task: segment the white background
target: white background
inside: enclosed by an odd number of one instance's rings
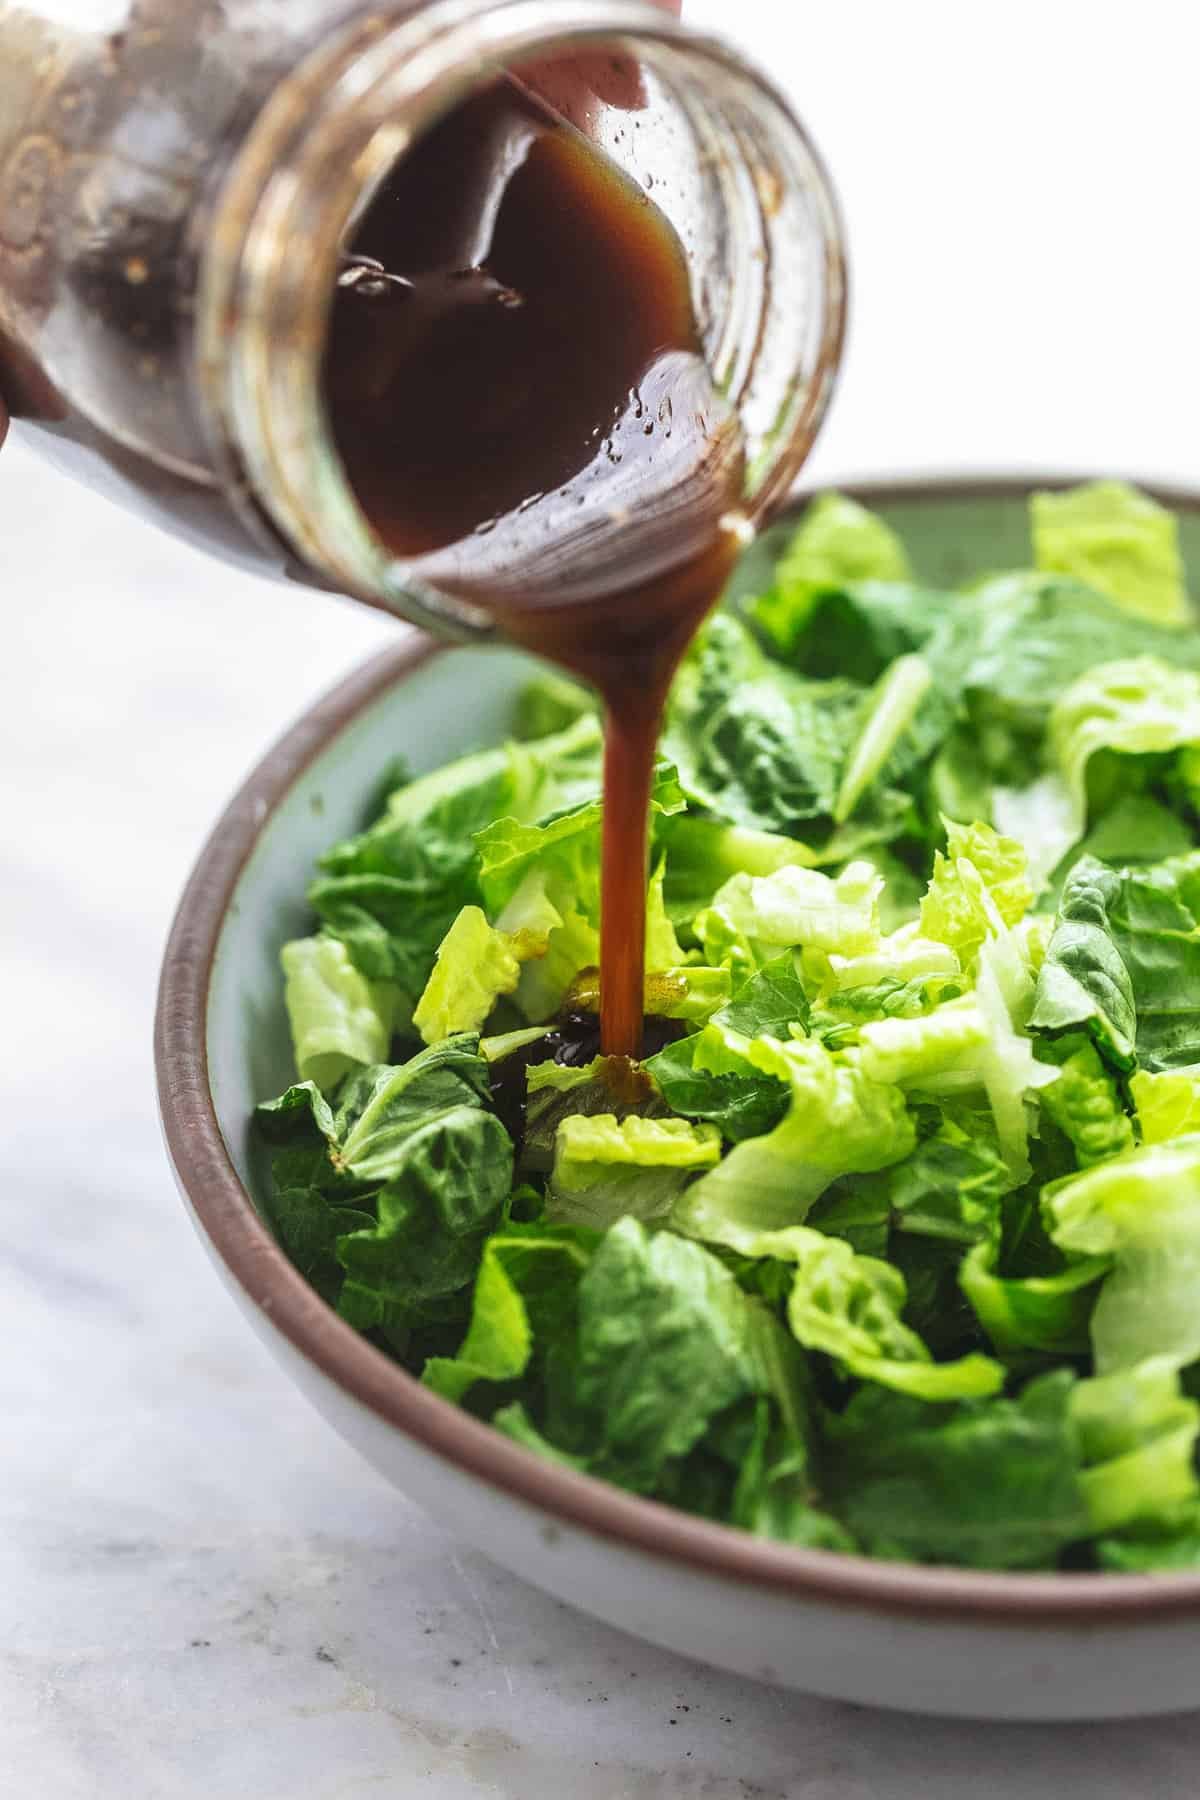
[[[149,1038],[156,965],[175,898],[205,831],[249,763],[313,695],[397,629],[347,605],[231,575],[69,488],[12,444],[0,458],[0,743],[4,772],[0,848],[0,1790],[44,1800],[368,1800],[426,1794],[445,1800],[959,1800],[969,1782],[985,1800],[1077,1794],[1092,1800],[1181,1800],[1195,1793],[1200,1723],[1028,1730],[910,1722],[773,1693],[674,1661],[564,1611],[454,1543],[392,1493],[312,1416],[232,1312],[174,1199],[154,1124]],[[733,30],[796,98],[841,183],[856,275],[853,326],[842,391],[810,472],[824,479],[907,470],[1087,468],[1190,481],[1197,462],[1195,71],[1200,38],[1185,0],[1126,6],[1023,0],[1000,4],[696,0],[692,18]]]

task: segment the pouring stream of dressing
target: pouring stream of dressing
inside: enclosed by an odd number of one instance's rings
[[[636,1059],[642,1046],[649,801],[662,707],[679,658],[727,579],[748,530],[739,511],[745,462],[738,417],[715,390],[700,344],[684,251],[667,218],[616,165],[516,84],[505,79],[476,94],[432,129],[397,166],[362,219],[343,265],[326,352],[324,391],[334,438],[352,486],[377,535],[421,580],[486,609],[506,637],[594,685],[605,711],[600,983],[603,1053]]]

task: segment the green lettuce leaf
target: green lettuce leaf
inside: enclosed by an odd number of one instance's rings
[[[1123,1108],[1115,1077],[1101,1060],[1090,1038],[1071,1035],[1042,1045],[1041,1055],[1059,1066],[1059,1077],[1041,1091],[1040,1100],[1045,1113],[1072,1143],[1081,1169],[1134,1148],[1133,1124]]]
[[[742,1458],[731,1507],[731,1522],[758,1536],[806,1548],[852,1553],[857,1549],[854,1539],[836,1519],[820,1508],[806,1444],[773,1420],[767,1400],[757,1401],[753,1434]]]
[[[273,1146],[281,1146],[293,1154],[307,1150],[315,1153],[319,1161],[327,1167],[333,1180],[342,1179],[329,1152],[336,1150],[338,1141],[334,1110],[314,1081],[310,1079],[292,1085],[275,1099],[260,1103],[255,1110],[255,1124],[261,1138]],[[307,1175],[316,1173],[316,1169],[307,1161],[294,1167],[303,1166]]]
[[[523,1027],[481,1038],[479,1042],[479,1053],[489,1065],[493,1065],[536,1044],[544,1043],[550,1028],[545,1025]]]
[[[1005,574],[986,581],[968,596],[973,639],[960,681],[977,735],[977,751],[984,751],[990,766],[996,762],[995,746],[985,740],[999,731],[1015,744],[1029,744],[1029,732],[1040,736],[1052,707],[1073,681],[1094,665],[1148,654],[1158,656],[1173,666],[1200,667],[1200,634],[1179,631],[1136,616],[1071,576],[1041,572]],[[1026,748],[1026,775],[1033,774]]]
[[[474,834],[480,869],[480,884],[490,911],[499,914],[533,872],[546,878],[546,896],[557,906],[559,890],[565,890],[589,916],[598,917],[600,836],[602,820],[602,801],[590,798],[563,810],[543,823],[530,823],[515,817],[503,817],[490,822]],[[682,810],[685,804],[673,766],[660,762],[656,769],[652,795],[652,808],[655,818]]]
[[[541,935],[523,969],[515,992],[519,1010],[531,1021],[545,1020],[558,1010],[570,986],[582,970],[596,967],[599,960],[601,802],[593,799],[567,809],[543,824],[528,824],[516,818],[500,818],[476,832],[480,889],[487,909],[496,919],[497,927],[516,935],[522,925],[521,897],[532,893],[539,897],[539,924],[548,904],[558,921]],[[682,953],[665,913],[662,894],[663,870],[658,866],[648,885],[647,961],[662,968],[682,962]],[[652,812],[655,819],[683,809],[684,803],[673,768],[659,763],[652,796]]]
[[[719,1031],[713,1035],[698,1033],[668,1045],[643,1065],[672,1112],[717,1126],[724,1138],[733,1143],[771,1131],[786,1114],[789,1104],[789,1090],[780,1079],[740,1058],[733,1066],[709,1066],[720,1060],[713,1052],[724,1041]]]
[[[1012,786],[1004,791],[1015,792],[1025,783],[1032,757],[1022,760],[1019,772],[1005,760],[999,773],[983,760],[979,730],[974,727],[960,726],[951,730],[929,766],[926,781],[926,807],[930,818],[991,820],[1002,833],[1024,843],[1023,831],[1002,824],[996,813],[995,796],[997,781],[1009,780]]]
[[[1043,1192],[1043,1208],[1052,1240],[1070,1256],[1111,1257],[1115,1266],[1105,1279],[1091,1319],[1091,1335],[1097,1371],[1102,1374],[1129,1368],[1152,1357],[1167,1357],[1180,1369],[1200,1356],[1200,1136],[1194,1135],[1146,1146],[1050,1184]]]
[[[1089,816],[1089,771],[1099,751],[1122,759],[1154,757],[1200,744],[1200,675],[1190,669],[1172,667],[1158,657],[1145,656],[1098,664],[1076,679],[1055,704],[1049,721],[1048,746],[1070,797],[1074,838],[1082,836]]]
[[[534,868],[518,886],[496,918],[495,929],[507,942],[507,947],[520,963],[545,957],[548,953],[552,936],[563,924],[562,917],[547,895],[547,875]]]
[[[791,837],[727,824],[692,813],[683,813],[663,819],[658,836],[666,861],[664,896],[667,915],[677,924],[688,922],[709,905],[719,888],[733,875],[744,874],[757,877],[770,874],[785,866],[812,867],[819,861],[819,852]]]
[[[430,1357],[424,1367],[422,1380],[445,1398],[459,1402],[478,1382],[507,1383],[525,1376],[538,1341],[545,1346],[574,1324],[579,1282],[597,1242],[583,1231],[540,1223],[510,1224],[486,1240],[476,1280],[469,1328],[456,1357]]]
[[[809,1221],[823,1232],[846,1238],[856,1250],[879,1256],[896,1253],[895,1235],[930,1239],[959,1251],[997,1233],[999,1200],[1013,1185],[987,1114],[962,1112],[961,1118],[935,1112],[936,1122],[906,1158],[877,1173],[844,1177],[814,1208]]]
[[[986,1357],[971,1353],[953,1362],[935,1363],[922,1339],[901,1320],[907,1294],[903,1275],[892,1264],[856,1253],[846,1241],[803,1226],[752,1235],[739,1233],[737,1247],[746,1255],[771,1257],[796,1266],[787,1304],[788,1323],[798,1342],[808,1351],[820,1351],[834,1359],[847,1373],[929,1402],[994,1394],[1003,1385],[1003,1369]]]
[[[561,924],[549,934],[545,954],[523,963],[514,997],[519,1015],[533,1022],[545,1023],[561,1011],[567,996],[583,971],[597,968],[599,958],[599,920],[582,912],[567,895],[565,883],[558,886]]]
[[[764,833],[800,836],[830,825],[848,748],[855,735],[863,691],[851,682],[808,682],[766,656],[743,625],[729,613],[716,613],[703,629],[679,669],[668,706],[662,750],[677,767],[688,799],[725,823]]]
[[[1068,1356],[1084,1354],[1089,1346],[1089,1325],[1098,1284],[1108,1272],[1112,1262],[1106,1257],[1088,1257],[1065,1265],[1055,1274],[1014,1276],[997,1273],[998,1245],[994,1238],[973,1246],[959,1267],[959,1281],[963,1292],[993,1347],[1003,1355],[1030,1352]]]
[[[659,972],[677,969],[685,960],[685,954],[666,909],[665,898],[665,856],[659,855],[652,870],[648,884],[645,923],[645,967],[648,972]]]
[[[1095,481],[1061,492],[1037,491],[1031,496],[1030,517],[1036,567],[1077,577],[1134,614],[1162,625],[1185,625],[1191,618],[1178,539],[1178,525],[1172,513],[1136,489],[1117,481]]]
[[[954,673],[967,653],[972,636],[974,604],[970,595],[928,589],[900,580],[862,579],[823,589],[810,599],[802,617],[798,609],[793,612],[794,629],[786,625],[787,643],[777,642],[759,607],[752,612],[755,623],[764,628],[770,646],[792,666],[813,679],[847,678],[868,686],[876,682],[896,659],[914,653],[931,656],[941,685],[950,690]]]
[[[1147,1573],[1191,1570],[1200,1567],[1200,1501],[1194,1500],[1170,1509],[1164,1508],[1153,1520],[1140,1520],[1119,1534],[1101,1538],[1095,1547],[1099,1568],[1117,1573]]]
[[[259,1135],[271,1145],[270,1172],[263,1196],[262,1211],[284,1251],[327,1304],[338,1307],[345,1274],[337,1257],[337,1241],[346,1233],[372,1227],[375,1222],[375,1193],[334,1168],[326,1141],[300,1109],[257,1121]]]
[[[790,1332],[763,1302],[751,1300],[749,1307],[751,1350],[759,1370],[760,1395],[742,1405],[752,1409],[749,1434],[736,1447],[737,1478],[727,1513],[733,1523],[757,1535],[802,1546],[850,1552],[856,1547],[846,1530],[820,1505],[819,1454],[815,1391],[807,1357]]]
[[[713,968],[697,964],[685,964],[678,967],[659,967],[646,975],[644,987],[644,1012],[649,1017],[679,1020],[690,1024],[702,1024],[723,1009],[731,994],[732,980],[729,968]],[[598,969],[586,971],[574,981],[562,1003],[567,1013],[600,1013],[600,982]]]
[[[371,981],[387,981],[400,989],[400,1005],[410,1011],[425,985],[438,947],[462,906],[482,903],[475,835],[502,816],[530,822],[595,796],[599,789],[602,742],[599,720],[587,716],[566,731],[529,745],[512,744],[464,757],[393,792],[383,816],[366,831],[333,847],[321,860],[322,872],[308,894],[326,934],[342,941],[356,967]]]
[[[1151,1072],[1191,1062],[1200,1037],[1200,927],[1195,916],[1200,897],[1196,890],[1195,854],[1147,866],[1114,871],[1090,858],[1080,858],[1065,882],[1057,922],[1040,978],[1032,1027],[1053,1032],[1085,1026],[1104,1055],[1120,1069],[1130,1069],[1136,1059]]]
[[[879,517],[846,496],[827,491],[810,503],[775,566],[772,590],[757,601],[753,609],[756,621],[783,654],[793,654],[809,623],[818,595],[860,581],[906,582],[909,572],[907,555],[899,538]]]
[[[857,1058],[867,1078],[882,1084],[923,1087],[929,1085],[930,1078],[955,1070],[972,1069],[978,1062],[981,1051],[990,1044],[988,1022],[973,997],[967,996],[938,1005],[927,1013],[913,1017],[895,1016],[866,1020],[859,1028]]]
[[[463,1035],[425,1051],[405,1065],[366,1068],[343,1083],[336,1113],[312,1082],[299,1084],[255,1112],[258,1134],[271,1150],[272,1193],[266,1209],[282,1242],[326,1298],[354,1323],[398,1333],[471,1281],[485,1230],[508,1202],[512,1178],[512,1148],[505,1130],[484,1108],[489,1077],[473,1036]]]
[[[912,984],[935,983],[964,985],[959,959],[951,946],[920,935],[919,924],[913,920],[881,938],[875,948],[850,957],[833,951],[823,963],[810,954],[806,959],[806,967],[822,991],[820,996],[823,1003],[852,1007],[856,1016],[867,1016],[876,1008],[847,1000],[848,993],[869,990],[895,991]],[[878,1009],[882,1017],[893,1010],[881,1005]]]
[[[1137,1021],[1131,977],[1116,943],[1112,916],[1121,899],[1121,877],[1094,859],[1085,856],[1074,866],[1064,886],[1056,923],[1038,979],[1030,1026],[1033,1031],[1052,1033],[1088,1031],[1107,1060],[1125,1070],[1134,1063]]]
[[[358,1328],[403,1324],[429,1303],[459,1293],[472,1280],[480,1260],[484,1240],[499,1219],[513,1186],[513,1149],[507,1133],[494,1115],[461,1105],[427,1121],[408,1134],[396,1158],[395,1172],[379,1192],[377,1223],[339,1238],[336,1255],[347,1273],[338,1308]]]
[[[550,1441],[597,1473],[639,1492],[653,1492],[668,1462],[686,1455],[699,1443],[712,1420],[757,1387],[761,1377],[751,1348],[749,1303],[728,1270],[700,1246],[663,1231],[650,1236],[636,1220],[626,1218],[609,1229],[578,1284],[578,1331],[567,1352],[551,1360],[546,1433]]]
[[[1087,854],[1115,866],[1149,864],[1184,855],[1194,847],[1193,833],[1184,822],[1151,796],[1142,794],[1120,798],[1098,818],[1079,846],[1079,854]]]
[[[398,1006],[398,991],[388,983],[368,981],[353,964],[345,945],[330,937],[313,937],[289,942],[280,955],[285,979],[285,998],[297,1070],[303,1080],[310,1079],[323,1089],[332,1089],[351,1069],[387,1059]]]
[[[329,1305],[337,1306],[345,1276],[336,1254],[337,1241],[343,1234],[374,1227],[375,1216],[368,1206],[337,1205],[316,1183],[299,1184],[277,1178],[266,1205],[267,1216],[277,1238],[293,1264]]]
[[[1150,1072],[1192,1063],[1200,1038],[1200,898],[1195,889],[1196,859],[1194,855],[1147,867],[1122,870],[1108,918],[1114,941],[1128,974],[1136,1010],[1136,1052],[1139,1063]]]
[[[521,1159],[523,1171],[547,1172],[552,1165],[559,1126],[570,1117],[588,1118],[610,1114],[620,1121],[633,1116],[645,1118],[662,1117],[668,1109],[654,1085],[623,1059],[598,1056],[584,1065],[570,1066],[548,1061],[530,1065],[526,1072],[525,1133]]]
[[[749,974],[777,956],[782,949],[801,946],[851,957],[873,950],[879,943],[879,897],[884,883],[870,863],[850,863],[835,879],[816,871],[786,867],[767,877],[734,876],[718,891],[710,908],[695,923],[710,963],[728,961],[736,973]]]
[[[357,1180],[373,1184],[391,1180],[403,1164],[407,1141],[413,1132],[462,1107],[483,1108],[490,1094],[487,1066],[478,1053],[478,1039],[472,1034],[460,1034],[429,1048],[400,1066],[383,1065],[361,1071],[342,1087],[334,1123],[334,1162]]]
[[[519,740],[536,740],[565,731],[583,717],[596,711],[596,701],[586,688],[564,675],[546,668],[523,687],[517,698],[512,725],[513,736]]]
[[[947,836],[947,853],[936,852],[932,877],[920,911],[921,936],[944,943],[954,951],[964,969],[971,966],[988,935],[1021,921],[1032,899],[1024,848],[1014,840],[1001,837],[989,826],[980,822],[965,827],[944,819]]]
[[[433,970],[413,1014],[413,1024],[428,1045],[462,1031],[479,1032],[499,997],[516,991],[521,966],[509,937],[492,927],[480,907],[463,907],[437,950]]]
[[[930,665],[919,655],[909,654],[891,664],[867,700],[856,737],[850,748],[833,808],[833,818],[839,824],[850,817],[864,794],[886,768],[895,776],[902,772],[896,766],[901,744],[909,734],[935,680]],[[922,733],[906,760],[914,760],[924,749],[933,748]],[[939,721],[930,734],[935,742],[944,734],[946,721]]]
[[[1035,895],[1043,893],[1066,854],[1078,840],[1084,822],[1067,783],[1058,772],[1044,773],[1022,788],[995,785],[983,808],[989,812],[999,832],[1022,845],[1026,853],[1028,879]]]
[[[1129,1080],[1130,1093],[1135,1106],[1142,1141],[1147,1144],[1163,1143],[1175,1138],[1200,1132],[1200,1065],[1185,1066],[1155,1073],[1140,1069]]]
[[[809,1022],[810,1010],[805,988],[797,969],[794,956],[786,952],[765,964],[738,987],[732,998],[715,1016],[715,1023],[746,1038],[765,1035],[785,1039],[791,1035],[793,1027],[805,1028]]]
[[[1146,1361],[1130,1369],[1080,1382],[1071,1394],[1070,1415],[1079,1437],[1084,1465],[1080,1481],[1093,1533],[1107,1533],[1144,1521],[1171,1517],[1176,1509],[1200,1498],[1194,1459],[1200,1419],[1200,1404],[1181,1393],[1177,1366],[1169,1359]]]
[[[1061,1369],[1029,1383],[1018,1397],[935,1408],[869,1387],[854,1397],[843,1416],[827,1421],[826,1481],[837,1512],[866,1551],[879,1557],[1000,1569],[1052,1568],[1061,1550],[1089,1534],[1090,1516],[1079,1482],[1079,1449],[1070,1411],[1074,1376]]]
[[[784,1043],[764,1037],[746,1042],[743,1056],[748,1066],[788,1084],[792,1102],[783,1120],[764,1136],[746,1138],[681,1196],[671,1217],[677,1230],[739,1249],[741,1238],[802,1223],[813,1203],[838,1176],[880,1169],[905,1157],[915,1146],[915,1129],[899,1092],[871,1081],[859,1066],[833,1056],[814,1040]]]
[[[646,1222],[664,1219],[683,1188],[697,1172],[717,1166],[721,1153],[721,1133],[710,1124],[693,1125],[681,1119],[654,1119],[630,1115],[620,1121],[611,1113],[566,1116],[558,1126],[553,1166],[547,1187],[546,1214],[550,1221],[604,1229],[626,1214]]]
[[[930,1043],[926,1071],[919,1079],[925,1093],[946,1098],[982,1087],[992,1112],[999,1143],[1015,1185],[1027,1179],[1030,1169],[1028,1149],[1030,1102],[1036,1090],[1057,1078],[1057,1071],[1038,1060],[1025,1028],[1035,998],[1030,955],[1038,940],[1020,929],[1000,930],[979,949],[973,1004],[984,1024],[983,1037],[973,1046],[962,1045],[959,1060],[937,1071],[933,1065],[937,1042]],[[929,1022],[915,1021],[902,1027],[917,1038]],[[953,1004],[967,1014],[963,1001]],[[944,1006],[928,1017],[935,1021]]]

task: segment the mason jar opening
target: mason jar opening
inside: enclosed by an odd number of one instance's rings
[[[700,345],[717,391],[738,416],[746,452],[741,509],[754,521],[789,487],[819,427],[839,359],[844,309],[842,243],[835,201],[819,161],[786,103],[731,50],[688,31],[637,0],[517,0],[485,7],[449,0],[407,15],[371,39],[324,50],[265,114],[225,195],[225,218],[245,212],[243,254],[222,273],[219,258],[207,290],[208,318],[223,286],[236,289],[236,328],[223,338],[216,361],[223,427],[246,474],[256,504],[299,555],[349,592],[399,611],[470,631],[487,628],[488,611],[431,586],[418,555],[399,555],[377,528],[379,508],[362,504],[362,475],[347,452],[346,423],[333,417],[326,380],[338,305],[348,290],[379,299],[404,268],[380,268],[363,233],[379,198],[440,122],[507,72],[569,119],[665,216],[682,248]]]

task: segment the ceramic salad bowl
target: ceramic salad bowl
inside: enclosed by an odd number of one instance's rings
[[[514,696],[530,671],[529,659],[503,648],[443,648],[409,635],[315,706],[263,760],[228,807],[196,864],[165,953],[157,1027],[158,1077],[166,1140],[181,1190],[220,1273],[255,1329],[323,1416],[388,1479],[464,1537],[559,1598],[647,1639],[745,1675],[842,1699],[930,1713],[1033,1719],[1107,1717],[1185,1709],[1200,1699],[1193,1658],[1200,1649],[1200,1573],[1155,1576],[1079,1574],[1011,1575],[903,1565],[783,1546],[687,1515],[544,1461],[434,1394],[338,1319],[287,1260],[264,1222],[248,1128],[255,1103],[287,1085],[292,1061],[278,969],[279,946],[309,925],[297,887],[323,847],[357,827],[380,770],[400,753],[417,773],[504,736]],[[917,482],[856,492],[901,533],[920,577],[948,586],[970,571],[1024,560],[1027,482]],[[1164,495],[1181,516],[1184,552],[1200,567],[1200,496]]]

